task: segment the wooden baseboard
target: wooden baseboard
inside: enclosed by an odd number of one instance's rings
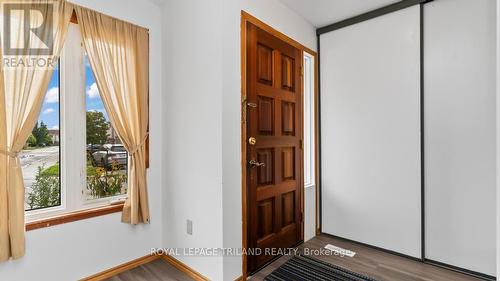
[[[80,280],[81,281],[101,281],[112,277],[136,267],[141,266],[139,265],[145,264],[160,258],[162,256],[154,255],[148,255],[134,260],[101,272]]]
[[[153,261],[160,258],[167,262],[180,271],[184,273],[192,278],[197,281],[209,281],[209,279],[190,267],[173,257],[168,255],[148,255],[123,264],[82,279],[79,281],[101,281],[107,279],[134,268],[139,266]],[[242,280],[241,277],[235,280]]]
[[[209,279],[180,261],[173,257],[169,255],[163,255],[162,258],[176,268],[182,272],[186,274],[192,278],[197,281],[207,281],[211,280]]]

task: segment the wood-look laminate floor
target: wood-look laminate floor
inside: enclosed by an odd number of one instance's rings
[[[192,281],[193,279],[188,276],[171,265],[167,262],[162,259],[159,259],[132,269],[128,271],[121,273],[104,281]]]
[[[463,274],[430,265],[381,251],[372,248],[338,239],[332,237],[327,235],[320,235],[302,244],[299,249],[303,250],[306,248],[310,250],[318,250],[324,248],[325,245],[330,244],[356,252],[356,255],[352,258],[346,256],[342,257],[335,255],[309,255],[334,265],[375,278],[382,281],[476,281],[481,280]],[[289,256],[283,256],[260,271],[251,277],[250,280],[261,280],[290,258]]]
[[[321,260],[377,279],[381,281],[479,281],[480,279],[475,278],[459,273],[391,254],[361,245],[334,238],[327,235],[320,235],[299,246],[300,251],[322,249],[327,244],[332,244],[336,246],[356,252],[356,255],[352,258],[346,256],[342,257],[335,255],[311,255]],[[159,259],[152,262],[140,266],[106,280],[107,281],[174,281],[194,280],[171,265],[162,259]],[[253,280],[262,280],[270,273],[289,259],[289,256],[283,256],[248,279]]]

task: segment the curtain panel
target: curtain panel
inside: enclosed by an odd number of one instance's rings
[[[148,223],[150,218],[149,212],[146,173],[146,143],[148,136],[149,111],[148,107],[149,85],[149,37],[148,30],[143,28],[79,6],[75,6],[78,23],[80,27],[84,44],[96,81],[103,102],[112,124],[129,154],[128,171],[129,176],[127,196],[122,215],[122,222],[133,224]]]
[[[49,83],[58,60],[64,41],[72,12],[72,7],[63,0],[57,1],[42,1],[21,3],[19,7],[28,11],[34,10],[40,13],[43,17],[35,17],[25,14],[24,19],[15,13],[9,12],[9,6],[2,0],[2,14],[6,21],[2,20],[2,43],[8,40],[8,44],[1,44],[0,93],[0,262],[12,258],[16,259],[22,257],[25,252],[25,210],[24,206],[25,190],[20,162],[18,155],[23,148],[37,121]],[[29,33],[29,39],[24,37],[26,26],[31,20],[32,26],[39,26],[37,34],[33,32]],[[10,27],[4,25],[8,20]],[[30,62],[36,60],[37,62],[30,65]],[[28,22],[25,17],[30,17]]]

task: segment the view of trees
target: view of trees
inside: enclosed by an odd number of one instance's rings
[[[110,154],[115,156],[120,153],[109,151],[105,148],[99,147],[94,150],[87,150],[88,155],[87,162],[87,197],[89,200],[118,195],[126,193],[127,181],[126,164],[120,163],[116,160],[109,160]],[[60,189],[60,162],[52,163],[51,161],[46,169],[45,164],[38,167],[35,173],[33,182],[27,191],[25,201],[25,207],[28,210],[57,206],[61,204]],[[108,142],[110,125],[106,118],[104,113],[99,111],[86,111],[86,137],[87,144],[96,145],[103,145]],[[27,141],[29,146],[35,149],[52,145],[53,141],[46,124],[42,121],[37,123]],[[100,153],[111,164],[109,168],[92,164],[93,157],[93,153]],[[38,159],[34,157],[31,159]]]
[[[37,123],[33,129],[31,134],[28,139],[28,145],[32,147],[42,147],[52,145],[53,143],[52,139],[49,134],[49,131],[46,125],[42,120],[39,125],[38,121]]]
[[[98,144],[100,145],[105,144],[108,137],[109,124],[106,119],[103,113],[98,111],[87,111],[86,122],[86,128],[87,136],[86,138],[87,144]]]
[[[110,125],[106,120],[105,116],[102,112],[94,111],[87,111],[86,114],[87,144],[105,144],[108,138],[108,132]],[[53,145],[53,141],[50,135],[46,124],[42,120],[39,124],[38,121],[32,131],[32,133],[27,140],[27,144],[31,147],[43,147]]]

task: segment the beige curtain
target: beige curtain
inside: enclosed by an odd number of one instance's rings
[[[146,152],[145,145],[148,134],[148,99],[149,39],[147,30],[137,26],[96,12],[82,7],[76,6],[77,19],[81,29],[83,40],[91,66],[96,78],[96,82],[112,125],[129,153],[128,172],[128,197],[125,204],[121,220],[126,223],[135,224],[149,222],[149,212],[146,173]]]
[[[1,14],[10,21],[11,30],[2,33],[2,44],[8,35],[12,41],[10,45],[17,48],[10,54],[3,43],[1,47],[0,90],[0,261],[4,261],[10,258],[16,259],[22,257],[25,251],[25,241],[24,202],[25,192],[21,166],[18,156],[38,119],[42,104],[54,69],[48,62],[51,58],[55,67],[64,41],[72,12],[72,8],[63,0],[55,2],[51,1],[26,2],[22,5],[35,10],[44,17],[30,15],[31,26],[41,26],[38,35],[30,33],[29,46],[20,43],[24,40],[22,31],[26,22],[26,13],[23,20],[16,13],[12,13],[8,17],[3,10]],[[43,42],[53,42],[53,49],[50,54],[42,53]],[[32,58],[36,60],[37,64],[19,64],[21,60],[25,62],[33,61]],[[47,19],[52,18],[54,24],[41,24]],[[7,64],[4,60],[11,59],[11,63]],[[3,5],[6,1],[0,1]],[[6,6],[2,5],[4,11]],[[2,31],[6,30],[4,25]]]

